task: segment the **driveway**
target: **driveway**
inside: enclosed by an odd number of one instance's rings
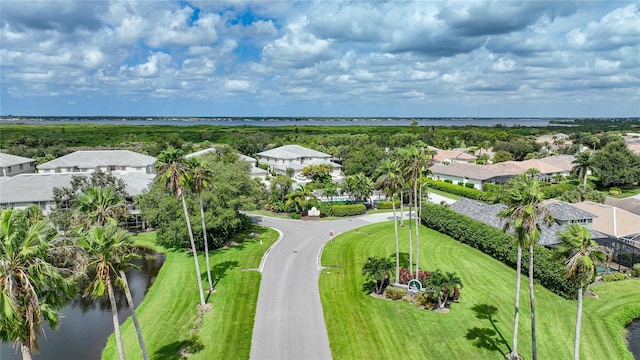
[[[329,240],[331,231],[336,235],[356,227],[378,222],[393,220],[393,213],[383,213],[345,219],[326,221],[307,221],[280,219],[251,215],[259,225],[275,228],[281,231],[282,237],[265,256],[261,267],[262,277],[260,286],[251,347],[251,360],[263,359],[275,360],[332,359],[319,293],[318,282],[320,272],[319,263],[320,252],[325,242]]]

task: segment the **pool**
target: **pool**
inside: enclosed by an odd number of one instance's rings
[[[606,266],[608,265],[596,265],[597,275],[599,276],[605,273],[606,273],[606,268],[608,267],[610,273],[616,272],[620,272],[616,269],[611,267]]]

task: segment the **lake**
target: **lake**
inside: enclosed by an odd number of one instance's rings
[[[68,360],[73,359],[99,359],[108,337],[114,332],[111,316],[110,302],[107,297],[94,301],[89,297],[73,299],[62,311],[60,324],[57,330],[53,330],[45,325],[44,336],[39,337],[40,354],[33,354],[34,359]],[[147,251],[147,256],[142,252],[142,259],[134,260],[141,270],[131,270],[126,273],[135,306],[139,305],[143,299],[148,289],[155,279],[165,259],[165,255]],[[131,315],[124,292],[117,290],[116,299],[120,324]],[[0,359],[5,360],[22,359],[20,349],[15,347],[11,344],[2,343],[0,347]]]
[[[11,124],[100,124],[115,125],[119,124],[128,125],[163,125],[186,126],[200,125],[221,126],[410,126],[414,121],[420,126],[492,126],[501,125],[509,127],[518,126],[548,126],[550,119],[544,118],[314,118],[310,117],[290,118],[222,118],[178,117],[172,118],[164,117],[42,117],[2,117],[0,123]],[[553,124],[557,126],[563,125]]]

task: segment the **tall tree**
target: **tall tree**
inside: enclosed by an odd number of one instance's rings
[[[587,175],[589,170],[592,165],[592,160],[591,155],[589,151],[584,152],[580,153],[572,163],[572,164],[576,164],[575,165],[570,172],[580,177],[582,181],[583,186],[586,186],[587,179]]]
[[[197,281],[198,285],[200,301],[201,306],[205,306],[205,299],[203,290],[197,253],[186,202],[183,191],[185,176],[186,166],[182,150],[177,150],[173,148],[169,148],[161,153],[158,157],[158,161],[155,165],[159,172],[158,180],[170,189],[171,193],[181,200],[186,223],[187,225],[192,252],[194,260]]]
[[[620,186],[628,186],[636,182],[640,181],[640,156],[632,153],[623,141],[617,141],[613,140],[606,145],[601,149],[595,152],[591,159],[592,170],[598,179],[597,183],[599,187]]]
[[[578,224],[573,224],[568,226],[567,230],[558,234],[561,244],[558,253],[565,258],[566,269],[565,274],[566,278],[574,280],[579,284],[578,295],[576,323],[575,328],[574,359],[578,360],[579,356],[583,298],[583,289],[594,281],[596,276],[596,263],[603,263],[607,261],[608,256],[608,252],[591,239],[589,229]]]
[[[126,212],[126,208],[123,197],[118,194],[113,187],[102,187],[92,186],[85,189],[77,198],[74,211],[75,223],[87,228],[93,225],[105,225],[110,221],[115,223],[125,218]]]
[[[364,173],[361,172],[354,175],[349,175],[345,180],[345,185],[350,193],[354,198],[356,202],[365,202],[371,195],[373,193],[374,185],[373,181]]]
[[[363,266],[363,275],[365,275],[370,279],[374,281],[375,286],[375,292],[380,295],[383,291],[385,286],[385,282],[388,281],[388,273],[393,269],[393,265],[392,261],[388,258],[384,257],[369,257]]]
[[[512,228],[515,233],[515,238],[517,245],[517,272],[515,298],[514,331],[512,350],[510,354],[510,359],[515,360],[519,358],[517,351],[519,308],[519,301],[522,255],[522,250],[524,246],[529,246],[529,286],[531,311],[532,349],[533,359],[537,359],[537,348],[535,326],[535,302],[533,284],[533,253],[534,247],[540,235],[540,228],[539,219],[542,213],[540,205],[543,199],[543,195],[540,189],[541,183],[535,177],[522,174],[512,178],[508,185],[508,192],[503,200],[508,207],[500,212],[500,216],[508,219],[504,229]]]
[[[337,195],[338,195],[338,186],[336,183],[332,182],[328,182],[324,187],[323,192],[324,196],[329,198],[331,202],[333,201],[333,197]]]
[[[207,164],[197,157],[190,157],[187,162],[188,171],[186,173],[188,181],[190,187],[198,196],[203,234],[203,239],[205,255],[207,278],[208,278],[209,292],[213,292],[213,286],[211,272],[207,235],[205,220],[205,214],[202,194],[204,190],[208,188],[210,180],[213,174]]]
[[[395,202],[395,193],[400,183],[400,168],[396,160],[385,159],[378,168],[379,176],[376,182],[376,187],[385,191],[387,198],[391,200],[392,204],[394,223],[394,229],[396,253],[396,260],[395,283],[399,283],[400,264],[399,253],[398,219],[397,221]]]
[[[103,297],[106,291],[108,295],[112,312],[112,318],[120,360],[125,359],[125,355],[121,337],[114,292],[114,285],[125,288],[125,283],[118,271],[131,267],[131,260],[140,257],[132,250],[133,242],[126,232],[111,224],[106,226],[94,226],[80,236],[78,242],[86,258],[86,266],[91,272],[95,272],[95,279],[89,283],[84,295],[92,295],[93,299]],[[135,312],[134,307],[130,303],[131,311]]]
[[[48,222],[41,220],[31,223],[21,211],[3,210],[0,214],[0,314],[0,339],[5,342],[15,342],[20,345],[23,359],[31,359],[31,353],[38,351],[37,334],[42,331],[43,319],[54,329],[59,323],[59,312],[75,291],[75,285],[71,280],[64,277],[60,270],[50,263],[47,259],[52,246],[52,241],[57,235]]]

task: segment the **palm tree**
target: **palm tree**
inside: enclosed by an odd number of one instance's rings
[[[333,182],[329,182],[324,186],[323,193],[325,197],[329,197],[330,201],[332,202],[334,196],[338,195],[338,188],[337,184]]]
[[[544,196],[540,190],[540,181],[525,174],[521,174],[512,179],[509,184],[510,186],[507,195],[504,199],[507,206],[499,215],[508,219],[504,229],[513,228],[517,247],[517,271],[515,299],[514,332],[512,350],[509,356],[514,360],[520,358],[517,352],[519,304],[522,252],[523,247],[529,246],[529,285],[530,295],[533,359],[537,359],[535,324],[535,306],[533,284],[533,253],[534,247],[540,235],[540,226],[538,220],[542,212],[540,204]]]
[[[160,174],[157,179],[165,184],[173,194],[181,200],[182,204],[190,240],[191,247],[194,260],[197,281],[199,290],[200,303],[201,307],[205,305],[205,300],[203,290],[197,253],[186,202],[183,192],[184,178],[186,167],[182,151],[170,148],[160,153],[156,166]]]
[[[75,284],[69,279],[65,279],[60,270],[47,261],[47,253],[52,247],[51,242],[57,234],[48,222],[42,220],[31,223],[21,211],[3,210],[0,214],[0,314],[0,339],[4,342],[15,342],[20,345],[23,359],[31,359],[31,353],[39,350],[37,336],[42,331],[43,319],[54,329],[59,323],[59,311],[73,295],[75,291]]]
[[[296,210],[296,212],[305,210],[307,205],[308,199],[310,197],[315,197],[310,187],[306,185],[299,185],[294,192],[287,194],[286,198],[285,207],[289,208],[292,204]]]
[[[607,250],[591,239],[589,230],[587,228],[577,224],[573,224],[568,226],[567,230],[558,234],[561,244],[558,253],[565,258],[566,268],[565,277],[573,280],[579,283],[578,296],[577,313],[575,330],[574,357],[575,360],[579,360],[580,336],[580,331],[582,315],[583,288],[593,282],[597,274],[595,264],[598,262],[602,263],[606,262],[609,256]]]
[[[351,194],[356,202],[364,203],[371,195],[373,193],[374,185],[373,181],[369,178],[362,172],[356,174],[348,176],[345,180],[345,184]]]
[[[583,186],[586,186],[587,174],[592,165],[592,159],[591,155],[589,151],[585,151],[580,153],[572,163],[576,165],[571,169],[571,173],[577,175],[581,177]]]
[[[444,273],[438,269],[433,272],[431,277],[428,280],[428,286],[437,292],[438,296],[438,309],[442,309],[445,307],[449,297],[454,291],[455,288],[457,287],[461,288],[463,285],[461,279],[454,273],[448,272]]]
[[[120,332],[117,314],[117,308],[113,289],[114,285],[125,287],[125,283],[118,271],[134,266],[130,262],[139,256],[132,251],[133,244],[132,240],[124,230],[118,229],[115,225],[111,224],[106,226],[94,226],[80,236],[78,242],[86,258],[86,267],[95,273],[95,277],[85,291],[85,296],[90,294],[94,299],[103,297],[106,289],[111,304],[112,318],[120,359],[125,359],[125,355]],[[131,311],[135,312],[134,307],[130,303]]]
[[[393,269],[393,265],[392,261],[388,258],[384,257],[379,258],[377,257],[369,257],[363,266],[363,275],[365,275],[370,279],[374,281],[375,287],[375,292],[380,295],[384,289],[386,279],[388,282],[388,273]]]
[[[124,217],[126,213],[126,209],[123,198],[117,194],[114,188],[110,187],[88,187],[78,197],[76,201],[76,206],[75,213],[76,221],[86,228],[92,225],[104,225],[108,222],[116,222]]]
[[[395,192],[399,185],[399,177],[400,170],[397,161],[388,159],[386,159],[381,164],[378,171],[381,173],[376,182],[376,187],[385,191],[387,198],[391,198],[393,212],[395,241],[396,249],[396,260],[395,283],[399,283],[400,264],[399,253],[399,245],[398,226],[395,203]]]
[[[203,190],[209,186],[209,180],[213,175],[210,169],[197,157],[188,158],[187,164],[188,170],[187,175],[191,189],[198,194],[200,210],[202,225],[205,256],[207,275],[209,287],[209,293],[213,292],[213,287],[209,257],[207,234],[205,220],[205,216],[202,195]]]

